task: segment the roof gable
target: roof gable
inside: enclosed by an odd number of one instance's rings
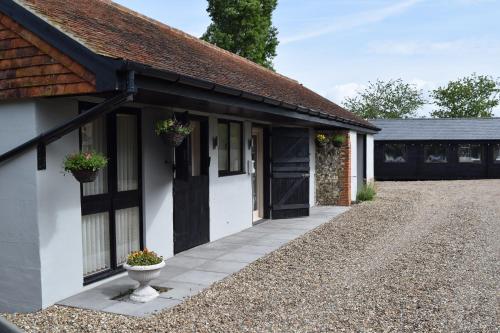
[[[0,13],[0,99],[5,99],[63,95],[95,92],[95,76],[90,72],[67,56],[38,37],[8,17]]]

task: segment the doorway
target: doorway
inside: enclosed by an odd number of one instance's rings
[[[254,127],[252,130],[252,149],[251,153],[252,161],[251,169],[252,177],[252,192],[253,222],[255,223],[264,218],[264,129],[259,127]]]
[[[94,182],[81,184],[82,230],[83,266],[84,284],[88,284],[114,274],[122,270],[122,266],[130,252],[143,248],[142,225],[142,205],[140,125],[140,118],[138,110],[122,108],[113,113],[98,119],[82,127],[80,131],[80,145],[81,151],[93,151],[101,153],[108,157],[108,166],[101,171]],[[82,110],[90,108],[82,104]]]
[[[205,243],[209,242],[209,170],[208,119],[203,117],[196,117],[185,114],[176,118],[189,123],[192,129],[191,133],[175,151],[174,184],[174,253],[176,254]]]

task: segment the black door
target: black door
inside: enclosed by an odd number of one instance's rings
[[[297,217],[309,215],[309,133],[308,129],[296,128],[272,128],[272,159],[271,157],[272,166],[271,194],[272,200],[272,218],[276,219]]]
[[[174,253],[178,253],[199,245],[209,242],[209,189],[208,120],[205,118],[196,118],[190,117],[189,121],[193,129],[192,133],[184,141],[175,151],[174,203]]]

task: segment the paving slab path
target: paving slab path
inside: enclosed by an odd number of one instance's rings
[[[390,182],[378,184],[379,195],[375,201],[354,206],[351,210],[271,253],[173,308],[144,319],[58,306],[34,314],[22,315],[7,315],[8,319],[30,332],[338,332],[499,332],[500,250],[500,180],[479,180],[474,181],[416,182]]]

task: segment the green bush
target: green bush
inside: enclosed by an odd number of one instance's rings
[[[357,196],[357,200],[358,202],[369,201],[373,200],[376,194],[376,192],[375,187],[373,183],[368,183],[363,186],[362,190],[358,192]]]
[[[127,264],[131,266],[149,266],[158,264],[162,262],[163,261],[163,257],[157,255],[156,253],[145,248],[143,251],[137,251],[130,253],[127,259]]]
[[[97,171],[103,168],[107,165],[107,158],[103,155],[98,153],[92,152],[82,152],[77,154],[68,155],[65,160],[63,166],[65,171],[69,172],[74,171],[80,171],[84,170],[93,171]]]

